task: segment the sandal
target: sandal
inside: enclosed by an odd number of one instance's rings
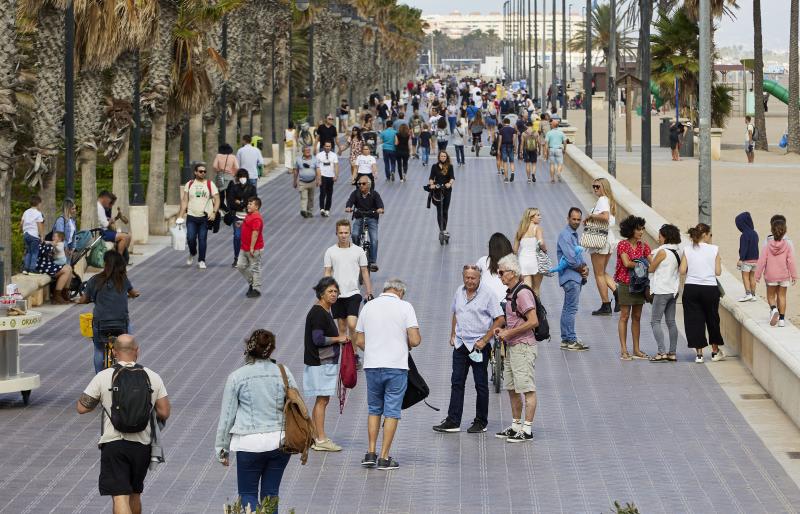
[[[620,360],[626,361],[630,361],[633,360],[630,354],[626,353],[622,353],[620,357]]]
[[[667,360],[673,362],[677,362],[677,357],[675,353],[668,353],[667,356]]]
[[[643,352],[640,352],[640,354],[633,354],[632,357],[633,359],[640,360],[649,360],[650,358],[651,357],[647,354]]]
[[[668,361],[668,357],[666,353],[657,353],[656,355],[650,358],[650,362],[664,362]]]

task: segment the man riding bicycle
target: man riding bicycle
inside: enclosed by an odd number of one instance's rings
[[[375,191],[370,189],[371,183],[365,175],[359,175],[356,183],[357,189],[352,192],[346,203],[346,212],[353,212],[353,225],[352,234],[353,242],[358,245],[363,226],[366,224],[369,236],[370,244],[368,259],[370,272],[378,272],[377,260],[378,240],[378,218],[384,211],[384,204],[379,194]]]

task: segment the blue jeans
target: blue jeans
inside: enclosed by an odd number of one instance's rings
[[[353,220],[352,237],[354,244],[359,245],[362,228],[362,224],[366,221],[370,244],[370,249],[368,257],[369,264],[373,264],[377,263],[378,242],[378,218],[356,218]]]
[[[391,175],[396,171],[396,159],[394,150],[388,150],[385,148],[383,148],[383,155],[385,174],[387,179],[390,179]]]
[[[278,498],[280,485],[284,471],[291,456],[278,449],[273,451],[263,452],[251,452],[237,451],[237,480],[238,490],[242,505],[245,510],[248,503],[254,512],[257,506],[267,497]],[[272,513],[278,513],[277,502]]]
[[[561,285],[564,291],[564,301],[560,321],[561,340],[573,342],[578,340],[575,331],[575,320],[578,309],[581,283],[570,280]]]
[[[23,270],[31,272],[35,272],[37,267],[39,251],[40,239],[27,233],[24,233],[24,247]]]
[[[206,216],[200,217],[191,216],[187,215],[186,219],[187,237],[187,242],[191,256],[193,257],[199,253],[199,261],[205,262],[207,242],[207,235],[208,229]]]
[[[430,147],[422,147],[420,148],[421,152],[421,157],[422,163],[423,165],[427,165],[429,160],[430,151]]]
[[[451,135],[454,131],[456,125],[457,117],[451,116],[453,117],[449,116],[447,118],[449,126],[450,131]]]
[[[249,184],[255,186],[253,187],[257,187],[257,177],[256,179],[248,178],[248,182]]]
[[[93,351],[93,361],[95,373],[98,373],[105,368],[104,356],[105,352],[105,346],[108,341],[109,331],[113,334],[130,333],[130,322],[122,320],[115,322],[101,322],[93,320],[92,324],[93,338],[92,336],[94,350]]]
[[[455,145],[455,150],[457,162],[459,164],[464,164],[465,162],[465,157],[464,146],[462,145]]]
[[[401,419],[402,403],[407,387],[408,370],[391,368],[367,368],[365,372],[367,383],[368,414],[372,416],[383,416],[388,418]]]
[[[238,224],[238,221],[234,221],[232,226],[233,230],[233,242],[234,254],[235,260],[237,260],[240,252],[241,240],[241,225]]]
[[[469,358],[469,354],[465,345],[453,350],[451,386],[451,393],[447,419],[460,426],[462,417],[466,380],[471,367],[476,391],[476,413],[475,420],[485,425],[488,423],[488,413],[489,395],[488,374],[487,370],[491,346],[487,344],[482,351],[483,362],[476,362]]]
[[[502,162],[506,162],[513,163],[514,161],[514,150],[513,145],[507,145],[503,144],[501,147],[501,158]]]

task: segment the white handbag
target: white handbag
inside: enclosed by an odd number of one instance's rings
[[[588,220],[586,223],[580,238],[580,246],[587,249],[602,249],[608,241],[609,233],[609,225],[607,221]]]
[[[186,233],[185,224],[177,224],[170,229],[171,243],[173,250],[180,251],[186,251]]]

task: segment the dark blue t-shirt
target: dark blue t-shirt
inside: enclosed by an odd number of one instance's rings
[[[118,291],[112,282],[108,281],[100,287],[100,275],[95,275],[87,281],[85,295],[95,304],[92,318],[96,321],[127,321],[129,316],[128,313],[128,292],[133,288],[129,280],[126,278],[123,285],[122,291]]]

